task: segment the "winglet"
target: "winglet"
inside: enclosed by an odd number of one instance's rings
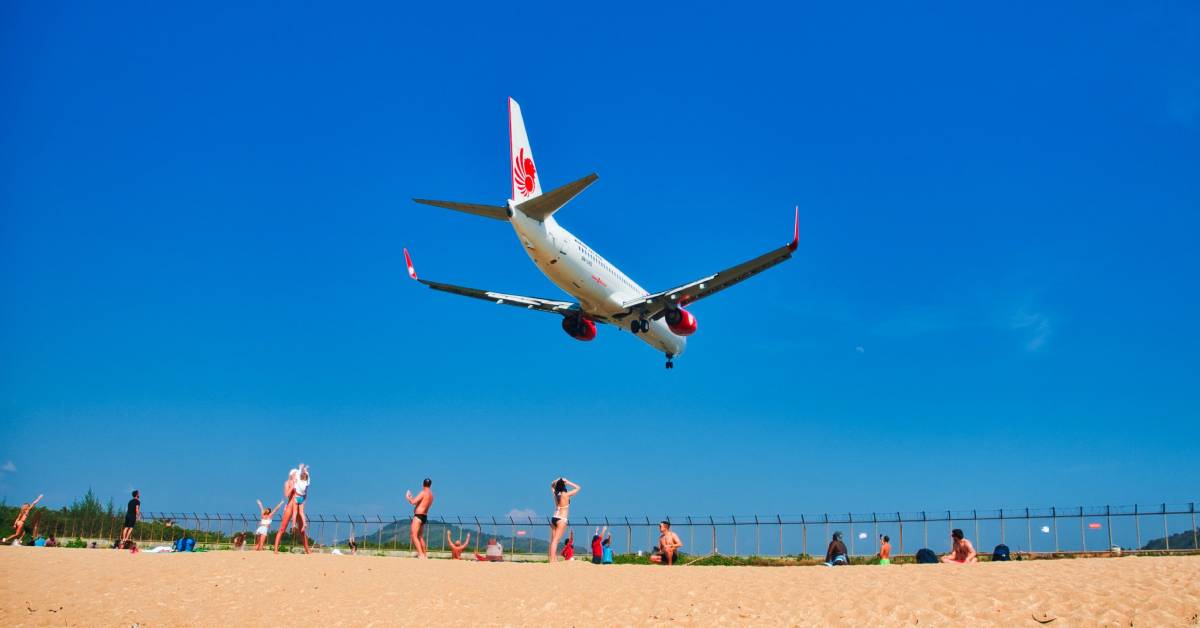
[[[792,241],[787,245],[790,250],[794,251],[798,248],[799,236],[799,229],[798,206],[796,206],[795,213],[795,219],[794,236]]]
[[[409,276],[414,280],[419,280],[416,272],[407,248],[404,248],[403,250]]]

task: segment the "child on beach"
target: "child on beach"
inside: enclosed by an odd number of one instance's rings
[[[564,543],[562,551],[562,558],[568,561],[573,560],[574,554],[575,554],[573,541],[574,537],[574,531],[571,530],[567,539]]]
[[[6,544],[15,539],[21,538],[24,531],[24,526],[29,513],[32,509],[44,496],[40,494],[33,502],[22,504],[17,516],[13,523],[14,534],[4,538],[2,542]]]
[[[610,532],[602,542],[602,551],[601,564],[613,564],[613,551],[611,545],[611,541],[612,537]]]
[[[275,514],[286,501],[282,500],[273,508],[269,509],[264,507],[261,500],[256,500],[261,515],[260,524],[255,532],[256,536],[255,552],[263,550],[270,525]]]
[[[592,561],[595,564],[602,564],[603,547],[603,543],[602,539],[607,532],[607,525],[602,529],[597,527],[591,541]]]

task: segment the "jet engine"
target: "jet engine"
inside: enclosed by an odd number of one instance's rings
[[[688,336],[692,334],[697,330],[698,324],[696,318],[689,312],[681,308],[669,310],[665,315],[665,319],[671,332],[679,336]]]
[[[581,316],[565,316],[562,321],[562,327],[565,332],[573,338],[582,341],[591,341],[596,337],[597,333],[595,322]]]

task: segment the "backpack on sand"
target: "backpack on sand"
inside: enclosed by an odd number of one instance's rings
[[[923,548],[916,553],[916,561],[920,564],[936,564],[940,562],[936,554],[931,550],[927,548]]]
[[[992,561],[1010,561],[1011,559],[1009,546],[1003,544],[995,546],[992,556]]]

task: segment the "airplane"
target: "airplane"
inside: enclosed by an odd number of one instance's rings
[[[628,331],[666,356],[666,368],[672,369],[674,359],[684,352],[687,337],[699,329],[696,317],[685,307],[734,285],[789,259],[799,244],[799,223],[797,206],[793,236],[789,243],[743,263],[667,290],[650,293],[556,222],[554,214],[599,178],[593,173],[543,194],[540,170],[536,167],[519,104],[509,97],[510,153],[512,196],[504,206],[421,199],[415,202],[509,222],[531,260],[551,281],[578,301],[574,302],[502,293],[419,279],[407,248],[403,249],[408,273],[412,279],[436,290],[562,316],[562,329],[575,340],[590,341],[597,336],[597,323],[609,324]]]

